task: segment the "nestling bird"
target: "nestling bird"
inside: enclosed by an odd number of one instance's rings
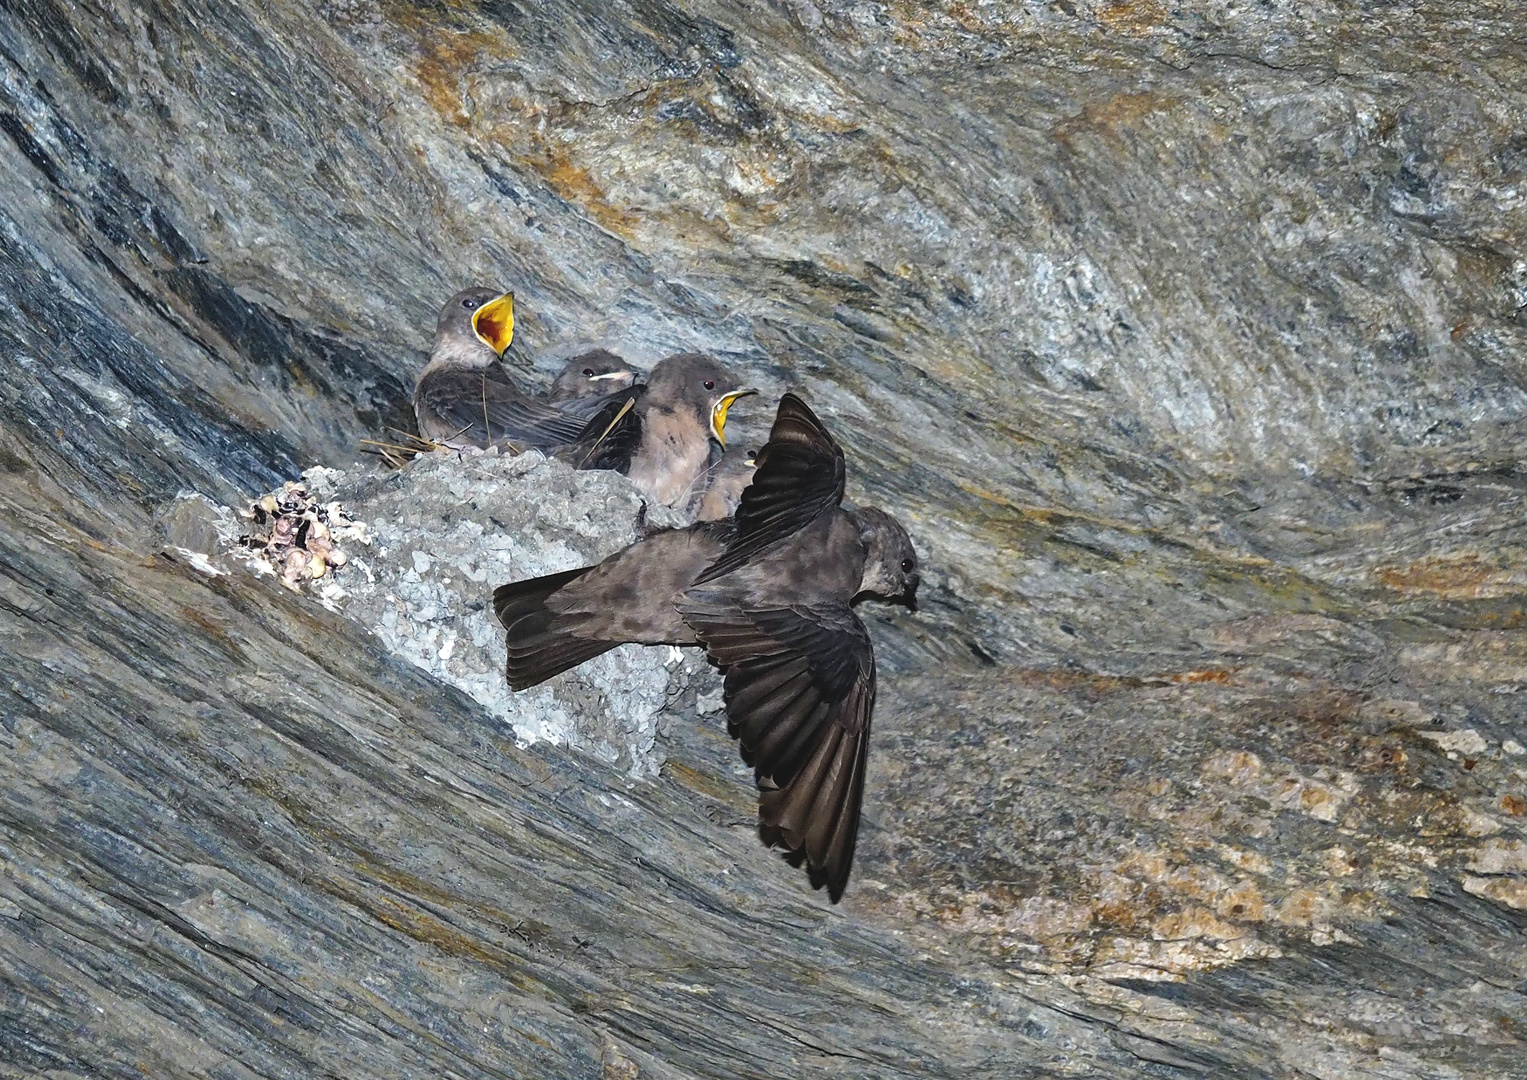
[[[606,397],[631,386],[638,376],[638,371],[616,354],[604,349],[593,349],[569,359],[551,387],[549,398],[557,403]]]
[[[421,437],[456,450],[505,443],[520,449],[545,449],[574,442],[587,425],[587,417],[603,405],[597,398],[585,401],[580,397],[557,403],[529,396],[514,384],[499,359],[512,340],[514,329],[513,296],[490,289],[473,288],[454,294],[441,310],[430,360],[417,381],[413,401]]]
[[[731,517],[739,504],[742,493],[751,482],[756,468],[756,450],[741,453],[729,449],[722,453],[700,478],[703,489],[698,500],[695,520],[716,521]]]
[[[699,477],[709,465],[712,439],[725,448],[725,424],[729,409],[738,398],[756,391],[741,387],[735,376],[713,358],[700,354],[677,354],[660,361],[652,370],[645,385],[635,387],[607,400],[602,410],[594,415],[578,439],[560,455],[579,468],[612,469],[628,475],[640,490],[664,505],[676,506],[697,491]]]
[[[912,603],[918,583],[916,555],[904,527],[881,509],[842,509],[846,470],[842,451],[801,398],[786,393],[734,518],[653,534],[593,566],[502,586],[495,591],[495,609],[507,632],[507,678],[513,689],[526,689],[624,642],[701,646],[722,671],[730,731],[756,775],[761,839],[785,848],[795,866],[805,861],[814,887],[825,885],[834,904],[843,896],[856,843],[875,690],[875,667],[870,638],[850,605],[865,595]]]

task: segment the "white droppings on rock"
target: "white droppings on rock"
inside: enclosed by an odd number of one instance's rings
[[[1474,728],[1459,731],[1443,732],[1422,732],[1423,736],[1434,743],[1437,747],[1445,752],[1454,752],[1468,756],[1476,756],[1481,754],[1487,749],[1487,743]]]

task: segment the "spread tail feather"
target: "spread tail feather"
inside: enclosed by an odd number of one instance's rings
[[[508,683],[515,691],[527,689],[616,647],[620,642],[584,638],[571,631],[578,623],[547,609],[546,602],[552,595],[594,567],[586,567],[499,586],[494,593],[495,612],[506,630],[507,659],[506,672]]]

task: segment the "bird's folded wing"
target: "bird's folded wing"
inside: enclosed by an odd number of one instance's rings
[[[856,843],[875,690],[875,667],[870,641],[862,624],[846,605],[817,608],[795,606],[766,610],[743,610],[727,590],[695,588],[685,594],[678,606],[715,663],[725,668],[724,693],[731,733],[740,740],[745,760],[754,767],[760,792],[759,815],[761,838],[805,857],[814,887],[827,886],[834,903],[840,898],[849,875]]]
[[[418,390],[428,410],[457,432],[457,437],[485,445],[505,439],[541,449],[565,445],[576,440],[589,422],[583,417],[569,414],[551,403],[527,397],[512,384],[500,369],[484,371],[444,371],[433,374]]]
[[[564,456],[574,467],[584,469],[608,469],[624,473],[628,471],[633,457],[640,445],[642,434],[642,420],[634,406],[646,392],[646,385],[636,385],[599,400],[599,407],[584,421],[581,430]]]
[[[846,472],[843,452],[811,410],[797,395],[787,393],[782,397],[769,440],[756,456],[757,467],[749,486],[744,489],[735,515],[738,529],[737,537],[722,556],[697,579],[697,585],[714,580],[743,566],[764,549],[800,531],[822,513],[842,503]]]

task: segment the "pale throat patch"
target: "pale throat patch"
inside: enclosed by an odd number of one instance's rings
[[[633,461],[629,473],[630,479],[653,498],[667,506],[675,506],[694,492],[696,478],[704,472],[709,459],[710,449],[708,436],[695,439],[694,424],[669,411],[650,410],[645,417],[643,447]]]

